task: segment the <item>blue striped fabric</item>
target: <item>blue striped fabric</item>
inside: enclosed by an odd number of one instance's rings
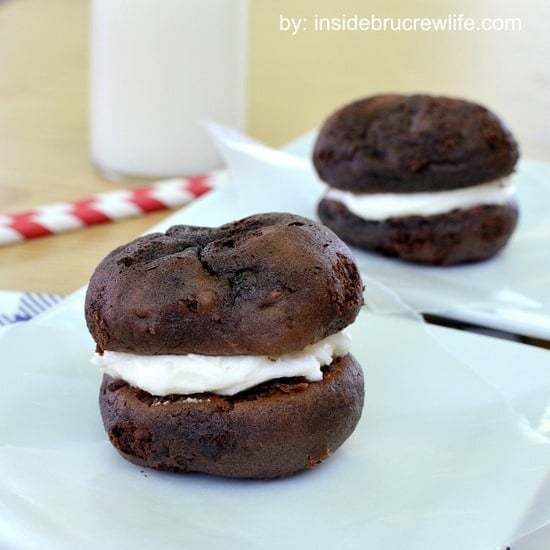
[[[0,308],[0,327],[7,326],[14,323],[26,321],[47,310],[62,300],[63,296],[56,294],[49,294],[25,292],[18,294],[15,300],[10,300],[9,308],[5,309]]]

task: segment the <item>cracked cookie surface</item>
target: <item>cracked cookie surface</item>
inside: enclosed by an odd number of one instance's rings
[[[116,249],[99,264],[91,278],[86,297],[86,321],[100,353],[105,350],[130,352],[138,354],[273,355],[297,351],[338,331],[353,322],[362,304],[362,284],[350,250],[329,229],[313,221],[296,215],[275,213],[255,215],[217,228],[177,225],[164,232],[146,235]]]
[[[313,161],[320,178],[333,187],[360,193],[405,193],[421,191],[439,191],[465,187],[507,176],[513,170],[519,155],[517,143],[511,133],[497,116],[483,106],[461,99],[423,95],[388,95],[366,97],[344,106],[329,117],[320,130],[313,153]]]

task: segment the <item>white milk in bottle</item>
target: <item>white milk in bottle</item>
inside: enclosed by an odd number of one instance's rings
[[[201,123],[207,119],[242,129],[245,121],[245,72],[247,29],[247,0],[91,0],[90,15],[90,100],[89,107],[90,153],[93,164],[106,176],[121,180],[163,177],[201,173],[220,166],[221,160]]]

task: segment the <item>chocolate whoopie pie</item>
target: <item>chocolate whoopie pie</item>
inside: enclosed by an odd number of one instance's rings
[[[313,152],[313,161],[320,178],[328,184],[328,191],[319,204],[318,213],[320,220],[347,242],[367,250],[419,263],[449,265],[490,258],[504,247],[516,227],[518,212],[514,187],[509,178],[518,159],[518,147],[512,135],[498,118],[484,107],[464,100],[424,95],[379,95],[358,100],[341,108],[326,120],[319,133]]]
[[[354,321],[363,303],[361,280],[349,248],[330,230],[317,222],[291,214],[272,213],[252,216],[217,228],[174,226],[164,233],[148,234],[114,250],[99,264],[91,278],[85,300],[86,323],[96,343],[95,361],[104,373],[99,400],[102,419],[111,442],[123,457],[136,464],[171,471],[192,471],[232,477],[269,478],[285,476],[315,466],[336,450],[351,435],[361,415],[365,388],[361,367],[348,351],[349,343],[344,328]]]

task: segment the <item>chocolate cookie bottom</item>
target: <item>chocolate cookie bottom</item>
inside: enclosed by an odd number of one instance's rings
[[[506,245],[517,224],[518,214],[517,206],[514,201],[503,205],[484,205],[428,217],[414,216],[399,218],[391,218],[381,221],[366,220],[350,212],[346,206],[339,202],[323,198],[318,207],[318,214],[321,221],[349,244],[374,252],[413,262],[436,265],[451,265],[482,260],[492,257]]]
[[[220,476],[263,479],[287,476],[298,471],[316,466],[336,450],[353,432],[361,415],[364,397],[364,384],[362,370],[353,356],[349,354],[324,368],[324,378],[318,382],[309,382],[302,378],[275,380],[236,395],[225,397],[206,393],[190,396],[155,397],[122,381],[104,375],[99,398],[100,408],[105,428],[111,442],[121,455],[132,463],[156,469],[181,472],[201,472]]]

